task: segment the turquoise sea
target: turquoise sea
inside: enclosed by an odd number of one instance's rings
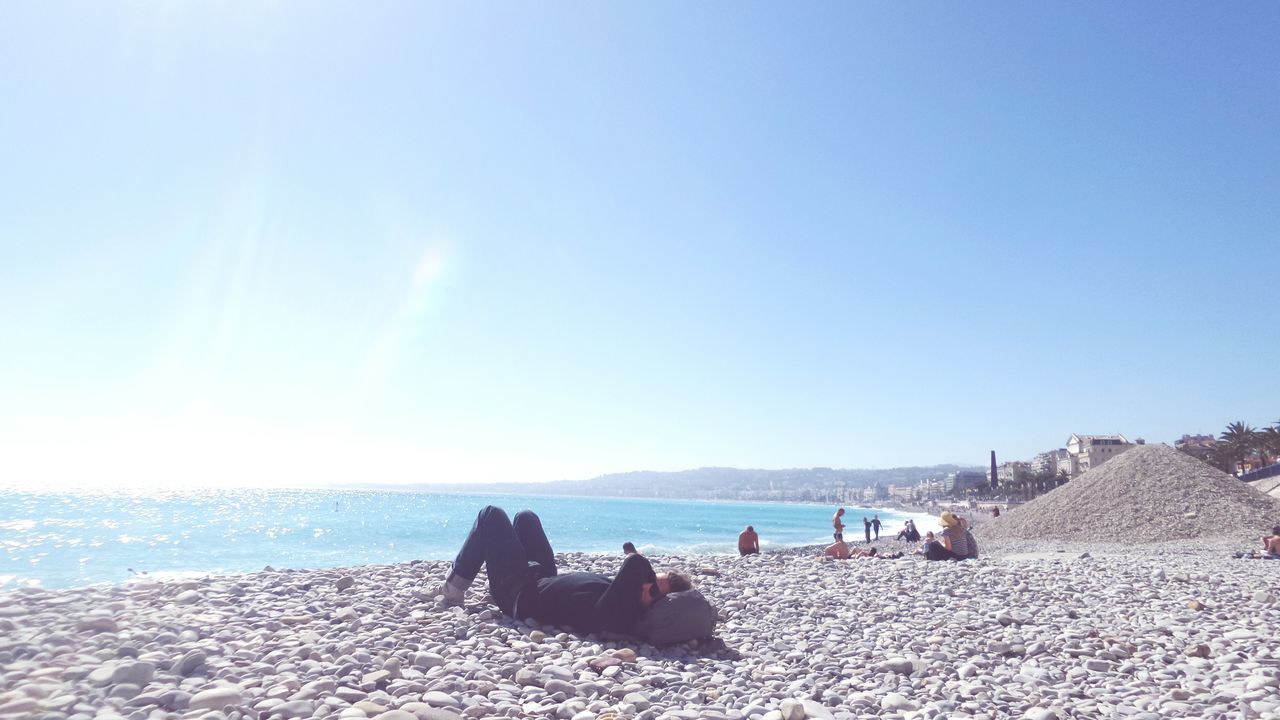
[[[763,550],[829,542],[832,506],[824,505],[537,496],[462,495],[388,491],[276,490],[211,490],[176,492],[29,492],[0,490],[0,591],[28,585],[56,588],[125,581],[137,575],[172,576],[258,571],[265,567],[316,568],[427,559],[452,559],[480,508],[487,504],[501,505],[510,513],[527,508],[537,512],[556,551],[619,552],[625,540],[649,554],[697,554],[736,553],[736,535],[749,523],[760,533]],[[862,539],[861,517],[878,513],[883,523],[882,535],[895,535],[907,517],[914,517],[922,531],[934,524],[932,520],[882,509],[847,507],[847,539]]]

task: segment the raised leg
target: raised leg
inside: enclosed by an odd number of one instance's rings
[[[447,584],[465,589],[475,578],[482,566],[486,568],[489,579],[490,591],[502,611],[511,615],[516,595],[522,586],[528,572],[528,560],[524,548],[504,510],[495,506],[486,506],[479,513],[467,538],[455,559]]]
[[[513,522],[514,531],[524,549],[527,560],[541,565],[540,571],[544,577],[549,577],[557,574],[553,552],[537,514],[527,509],[516,513]]]

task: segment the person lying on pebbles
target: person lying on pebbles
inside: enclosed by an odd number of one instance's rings
[[[879,555],[877,548],[864,549],[852,548],[842,539],[825,548],[824,556],[840,559],[896,559],[904,556],[901,552],[890,555]]]
[[[518,619],[532,619],[545,624],[568,626],[585,633],[604,631],[632,635],[645,610],[669,593],[687,591],[693,588],[688,577],[676,572],[656,573],[647,558],[637,553],[628,554],[614,579],[598,573],[580,572],[558,573],[552,549],[537,515],[527,510],[516,513],[512,521],[502,508],[490,505],[481,510],[448,575],[435,591],[448,604],[462,605],[464,594],[482,567],[487,569],[490,593],[502,612]]]

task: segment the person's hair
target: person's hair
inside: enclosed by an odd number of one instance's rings
[[[633,543],[628,541],[623,544],[624,553],[637,553],[636,549]]]
[[[878,549],[874,547],[872,547],[868,552],[869,557],[870,556],[875,556],[877,553]]]
[[[668,571],[667,576],[669,587],[671,592],[680,592],[692,589],[692,583],[688,576],[682,573],[674,571]]]
[[[1272,534],[1276,536],[1280,536],[1280,525],[1278,525],[1272,528]]]
[[[746,531],[750,532],[754,532],[753,526],[749,525],[747,526],[746,527]]]
[[[935,536],[935,533],[931,530],[926,533],[927,537],[931,537]]]

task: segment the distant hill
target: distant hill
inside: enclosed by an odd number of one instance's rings
[[[881,469],[843,469],[821,468],[768,470],[712,467],[670,472],[644,471],[609,474],[585,480],[568,480],[534,483],[441,484],[402,486],[396,488],[438,492],[570,495],[580,496],[742,500],[786,500],[843,501],[864,488],[912,485],[926,479],[939,478],[961,470],[982,470],[978,466],[944,465]]]

